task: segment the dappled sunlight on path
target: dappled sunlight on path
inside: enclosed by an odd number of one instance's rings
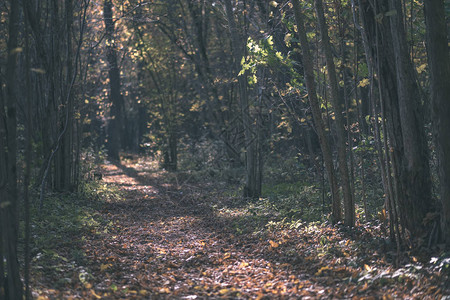
[[[236,237],[228,228],[227,220],[216,219],[209,208],[192,201],[187,203],[182,201],[183,197],[172,184],[160,180],[161,173],[153,171],[148,173],[140,171],[137,166],[109,164],[103,166],[103,179],[105,183],[117,185],[124,193],[124,200],[110,204],[103,213],[114,222],[107,232],[89,242],[86,249],[88,256],[97,261],[97,270],[103,279],[95,287],[100,292],[107,293],[109,297],[120,297],[120,291],[111,294],[111,285],[137,298],[151,294],[160,297],[180,297],[185,296],[191,299],[213,297],[261,297],[266,294],[273,295],[299,295],[301,289],[301,294],[313,296],[325,292],[318,290],[308,288],[314,284],[309,279],[309,275],[295,272],[291,265],[274,260],[276,256],[275,248],[265,242],[265,247],[258,243],[263,239],[254,236]]]
[[[213,184],[202,182],[188,182],[189,178],[180,173],[169,173],[158,169],[154,162],[135,160],[120,164],[108,163],[102,166],[104,184],[117,187],[122,197],[106,199],[101,214],[105,224],[104,228],[86,237],[83,246],[92,276],[91,299],[205,299],[214,298],[237,299],[272,299],[362,298],[372,296],[389,299],[393,297],[439,295],[441,289],[436,284],[441,280],[439,275],[426,273],[402,277],[407,284],[400,284],[394,279],[395,271],[371,233],[363,228],[348,231],[333,227],[299,223],[299,227],[292,228],[258,229],[254,222],[266,221],[241,208],[220,208],[221,189]],[[428,289],[427,280],[432,287]]]

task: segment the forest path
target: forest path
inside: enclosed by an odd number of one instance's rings
[[[104,231],[88,236],[84,244],[84,252],[91,263],[89,267],[92,274],[91,299],[207,299],[214,298],[237,299],[270,299],[274,298],[291,299],[332,299],[373,297],[378,298],[439,296],[445,284],[437,273],[411,271],[411,267],[400,269],[401,273],[396,272],[370,233],[360,228],[350,232],[333,227],[303,225],[299,228],[251,231],[236,228],[237,224],[251,227],[258,218],[239,209],[220,209],[221,188],[207,183],[189,183],[189,176],[177,175],[158,170],[151,162],[126,161],[126,163],[102,165],[103,181],[108,185],[116,185],[120,190],[123,198],[108,201],[100,213],[109,224]]]
[[[239,212],[227,212],[222,215],[212,212],[211,204],[201,200],[215,201],[204,197],[204,193],[212,192],[214,188],[205,184],[190,185],[173,178],[167,183],[167,174],[150,166],[129,161],[125,164],[108,164],[103,166],[103,181],[109,184],[119,186],[124,198],[120,201],[114,201],[105,207],[104,216],[112,222],[107,232],[101,234],[90,241],[86,250],[87,254],[97,262],[97,269],[92,271],[99,274],[96,278],[103,279],[95,285],[99,296],[104,292],[111,292],[111,285],[115,285],[118,290],[109,296],[141,298],[146,298],[152,295],[158,298],[175,298],[196,299],[215,297],[234,298],[261,298],[265,296],[310,296],[314,298],[326,295],[327,285],[333,283],[314,278],[314,274],[320,266],[311,257],[308,264],[304,264],[303,253],[297,253],[296,248],[298,234],[282,235],[282,241],[275,241],[276,237],[269,237],[264,234],[238,235],[233,220],[239,217]],[[341,292],[345,292],[347,287],[342,287]]]

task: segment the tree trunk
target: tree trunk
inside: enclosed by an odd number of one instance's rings
[[[64,76],[58,78],[61,82],[62,89],[57,89],[58,97],[61,102],[61,107],[65,107],[61,111],[59,121],[60,125],[57,134],[65,130],[65,134],[61,137],[60,150],[55,155],[55,188],[60,191],[72,191],[74,186],[73,175],[74,163],[73,156],[73,131],[74,113],[73,96],[67,97],[70,87],[73,74],[72,37],[72,25],[73,19],[72,0],[66,0],[64,13],[65,29],[64,34],[56,34],[57,30],[54,30],[57,40],[64,41],[57,44],[61,46],[60,50],[55,50],[67,54],[59,58],[55,58],[55,64],[58,68],[57,74],[63,74],[59,70],[64,69]],[[53,13],[57,15],[54,18],[58,20],[63,17],[59,15],[57,10]],[[58,28],[59,22],[54,21],[54,28]]]
[[[332,222],[337,224],[341,219],[341,203],[335,170],[334,168],[332,155],[328,140],[326,135],[325,128],[316,92],[316,85],[314,75],[313,63],[308,44],[304,22],[299,0],[293,0],[292,2],[294,10],[303,57],[303,63],[306,82],[306,87],[315,125],[323,155],[324,161],[331,190],[332,198]]]
[[[169,123],[169,128],[167,133],[165,149],[164,150],[164,160],[163,164],[165,169],[169,171],[176,171],[177,169],[177,158],[178,150],[177,143],[178,145],[177,133],[175,129]]]
[[[443,237],[447,244],[450,245],[450,83],[450,59],[447,41],[447,29],[445,15],[444,1],[440,0],[425,0],[424,2],[426,27],[427,31],[427,43],[428,61],[430,69],[433,127],[436,148],[438,159],[438,166],[440,185],[440,198],[442,205],[441,225]]]
[[[427,147],[422,114],[417,84],[415,80],[413,66],[406,45],[400,2],[388,0],[381,0],[372,3],[366,0],[359,0],[360,17],[364,28],[365,50],[367,55],[377,68],[380,99],[382,107],[382,121],[386,127],[385,131],[389,138],[389,142],[385,142],[387,183],[392,193],[390,208],[394,217],[391,221],[395,223],[399,220],[403,228],[407,229],[413,238],[419,237],[423,231],[423,218],[431,209],[431,195],[430,174],[427,153]],[[408,234],[405,230],[401,235],[404,241],[409,242]],[[392,179],[392,184],[388,183]],[[397,228],[397,233],[401,234]]]
[[[403,16],[401,2],[397,0],[389,0],[390,10],[393,14],[389,16],[395,60],[399,108],[404,149],[403,153],[405,160],[403,167],[405,187],[405,193],[404,202],[400,203],[400,209],[404,212],[406,217],[402,223],[414,236],[418,237],[422,230],[423,220],[426,214],[432,210],[431,185],[427,141],[425,131],[424,121],[419,90],[415,76],[414,66],[411,61],[406,41],[406,35],[403,22]],[[388,12],[383,11],[386,17]]]
[[[245,136],[246,172],[246,185],[244,188],[244,197],[253,198],[258,198],[261,193],[261,187],[258,183],[258,158],[255,137],[252,131],[252,125],[253,121],[250,115],[248,94],[247,87],[247,77],[245,73],[238,77],[240,103]],[[241,60],[244,56],[245,45],[239,35],[234,18],[232,4],[230,0],[225,0],[224,2],[230,31],[232,48],[234,59],[234,72],[239,74]]]
[[[341,96],[337,79],[336,70],[331,49],[327,26],[324,13],[322,0],[315,0],[315,6],[321,35],[322,45],[326,60],[331,99],[335,112],[335,116],[337,136],[337,144],[339,167],[339,172],[343,188],[344,202],[344,221],[346,226],[354,226],[355,222],[355,207],[351,189],[347,160],[345,123],[342,115],[343,105],[344,101]]]
[[[4,289],[8,291],[6,297],[8,299],[22,299],[23,290],[19,272],[19,267],[17,253],[18,225],[18,201],[17,178],[17,130],[16,105],[17,101],[16,94],[16,66],[17,56],[20,51],[18,47],[19,25],[19,1],[11,0],[9,14],[9,31],[7,47],[6,82],[6,96],[5,103],[0,103],[1,122],[0,129],[1,135],[0,164],[2,165],[0,175],[0,215],[1,219],[0,223],[2,236],[1,246],[3,247],[3,257],[0,257],[0,262],[5,265],[4,273],[0,274],[0,279],[6,283]]]
[[[110,92],[109,96],[111,103],[110,119],[108,129],[108,155],[111,159],[118,160],[120,159],[119,152],[122,146],[122,142],[124,113],[124,100],[120,90],[121,86],[120,72],[118,67],[116,51],[114,41],[114,27],[112,7],[112,0],[104,0],[104,17],[107,47],[106,52],[109,69],[108,71],[109,77]]]
[[[388,18],[376,19],[379,15],[379,11],[386,11],[387,1],[377,1],[373,7],[367,0],[359,0],[359,9],[362,26],[361,31],[366,57],[371,79],[370,96],[372,108],[373,120],[376,142],[381,169],[386,198],[385,207],[390,217],[390,233],[391,237],[395,238],[395,228],[398,228],[398,222],[405,217],[400,210],[400,217],[395,212],[398,204],[403,202],[404,192],[404,176],[402,172],[402,167],[404,159],[403,152],[402,130],[401,126],[397,91],[396,84],[394,53],[392,43],[391,32]],[[381,122],[383,130],[383,145],[381,141],[380,130],[378,124],[379,113],[377,110],[377,105],[375,99],[374,87],[375,83],[375,72],[378,74],[377,79],[381,108]],[[397,229],[397,241],[400,239],[399,232]],[[387,138],[389,136],[389,145]]]
[[[66,103],[68,111],[66,118],[69,120],[64,120],[67,125],[66,132],[62,140],[62,147],[64,170],[62,185],[65,191],[73,191],[74,183],[74,158],[73,154],[74,142],[74,98],[71,94]],[[66,46],[67,51],[66,64],[65,89],[64,96],[69,94],[70,84],[71,86],[72,76],[76,76],[73,72],[72,25],[73,19],[73,13],[72,0],[65,0],[65,6],[66,36],[67,42]]]

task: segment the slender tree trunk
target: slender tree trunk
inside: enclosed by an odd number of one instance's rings
[[[6,258],[4,251],[4,242],[7,237],[5,229],[7,228],[8,222],[3,222],[4,214],[6,214],[6,210],[1,208],[8,199],[7,193],[7,155],[6,148],[7,143],[6,136],[7,138],[6,120],[5,103],[2,78],[0,76],[0,218],[0,261],[3,262]],[[0,300],[4,300],[5,296],[4,294],[7,282],[6,283],[5,276],[4,263],[0,263]]]
[[[169,122],[169,127],[167,132],[166,143],[164,152],[164,168],[165,168],[169,171],[176,171],[177,169],[177,158],[178,150],[177,143],[178,145],[177,131],[174,127],[173,124],[170,124],[174,120],[170,121]]]
[[[65,130],[66,132],[62,138],[60,144],[60,150],[55,155],[55,173],[54,184],[57,190],[62,191],[72,191],[74,186],[73,177],[73,124],[74,120],[73,116],[74,112],[73,96],[66,97],[69,91],[73,74],[72,35],[73,12],[72,7],[72,0],[65,0],[64,10],[60,14],[56,8],[54,10],[54,28],[59,28],[60,24],[59,19],[64,19],[64,30],[60,35],[58,30],[53,30],[58,48],[54,51],[66,54],[59,54],[54,60],[58,76],[54,76],[60,81],[57,85],[59,88],[54,89],[58,96],[55,98],[60,99],[61,107],[65,108],[60,110],[59,122],[60,125],[56,134]]]
[[[69,119],[63,121],[67,123],[66,133],[63,138],[62,143],[62,147],[64,171],[62,184],[64,191],[73,191],[74,183],[74,158],[73,154],[74,142],[74,97],[70,94],[66,104],[68,107],[68,112],[65,118]],[[73,71],[72,27],[73,19],[73,13],[72,0],[66,0],[65,3],[66,39],[66,51],[67,55],[66,60],[66,73],[64,85],[65,86],[64,95],[68,94],[71,87],[72,76],[74,76]]]
[[[25,162],[26,166],[24,176],[23,202],[24,208],[24,227],[25,225],[24,234],[24,270],[25,298],[26,300],[31,299],[30,282],[30,259],[31,261],[30,247],[31,229],[29,189],[31,177],[32,163],[32,126],[33,122],[32,117],[32,89],[30,75],[31,61],[30,57],[29,32],[27,19],[25,16],[25,33],[24,31],[25,39],[25,68],[26,86],[25,84],[26,92],[25,94],[26,98],[26,127]],[[24,8],[24,14],[26,17],[26,12]]]
[[[247,87],[247,77],[245,73],[238,77],[240,105],[242,113],[242,117],[245,135],[246,165],[246,185],[244,189],[244,197],[253,198],[259,198],[261,191],[257,178],[258,168],[257,164],[258,160],[255,137],[252,131],[252,125],[253,121],[250,115],[248,94]],[[239,35],[235,21],[231,0],[225,0],[224,3],[230,31],[232,48],[234,59],[234,72],[237,74],[240,70],[240,63],[244,53],[245,45]]]
[[[445,15],[444,1],[440,0],[425,0],[425,17],[427,32],[427,42],[428,62],[430,67],[433,125],[435,141],[438,157],[438,166],[440,185],[440,198],[442,205],[441,225],[443,237],[447,244],[450,245],[450,83],[450,59],[447,38],[447,29]]]
[[[323,5],[322,0],[315,0],[315,6],[318,19],[323,49],[326,60],[328,78],[332,103],[334,107],[336,124],[338,157],[339,165],[339,172],[342,184],[344,197],[344,221],[346,226],[354,226],[355,222],[355,207],[351,189],[350,179],[347,161],[345,122],[342,114],[344,101],[340,95],[338,81],[329,38],[328,34],[328,30],[324,14]]]
[[[111,110],[110,112],[111,116],[108,128],[108,153],[109,157],[115,160],[120,160],[119,153],[122,146],[123,125],[124,113],[124,100],[120,90],[121,86],[120,71],[118,66],[117,57],[114,41],[114,27],[112,7],[112,0],[104,0],[104,20],[106,32],[106,36],[107,48],[106,52],[109,70],[108,69],[109,78],[110,92]]]
[[[326,134],[318,99],[316,91],[316,85],[314,75],[313,62],[310,52],[304,24],[304,20],[299,0],[293,0],[292,2],[294,10],[303,57],[303,64],[307,90],[314,121],[323,155],[325,165],[331,190],[332,198],[332,222],[337,224],[341,219],[341,203],[335,169],[334,168],[332,154]]]

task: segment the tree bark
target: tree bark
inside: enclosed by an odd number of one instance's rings
[[[441,226],[443,239],[450,245],[450,83],[450,59],[447,38],[447,29],[445,15],[444,1],[440,0],[425,0],[424,5],[427,36],[427,43],[428,61],[430,69],[433,128],[436,148],[438,159],[438,166],[440,185],[440,198],[442,206]]]
[[[326,134],[325,127],[322,116],[316,91],[316,85],[314,75],[313,63],[306,34],[304,23],[304,19],[299,0],[293,0],[292,2],[294,9],[295,17],[297,25],[299,38],[302,50],[303,58],[304,73],[306,82],[306,86],[308,93],[308,97],[310,104],[317,133],[322,151],[332,196],[332,223],[338,223],[341,219],[341,203],[335,169],[334,168],[332,154]]]

